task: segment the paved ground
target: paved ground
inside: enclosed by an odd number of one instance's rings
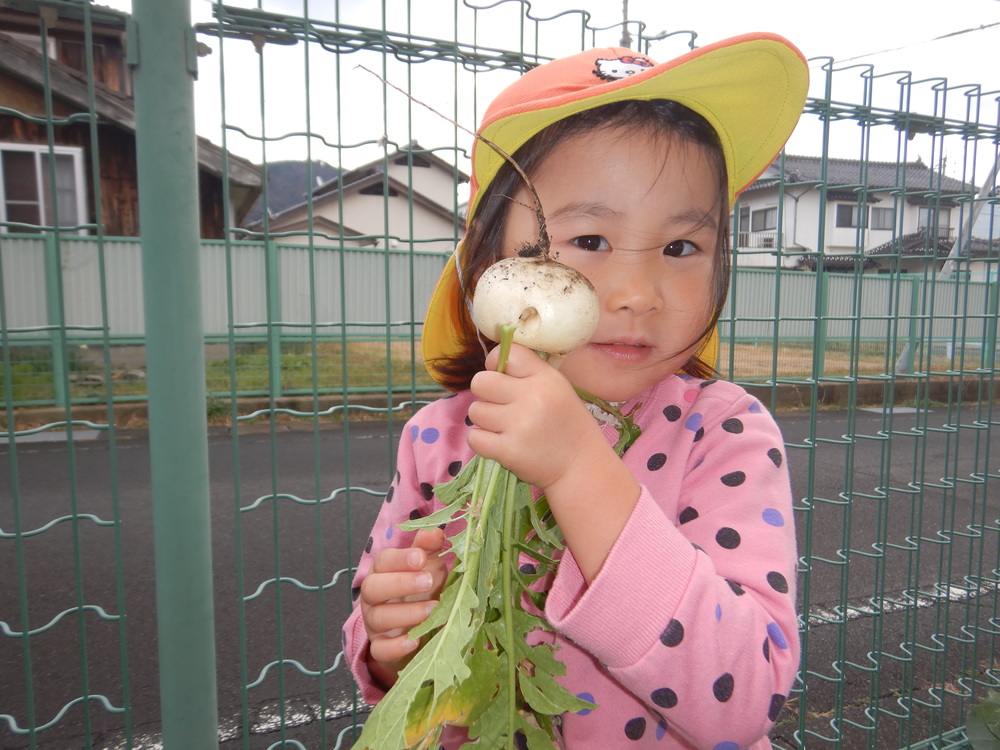
[[[865,747],[872,719],[863,712],[873,694],[890,713],[881,715],[877,747],[899,747],[962,723],[959,715],[923,711],[918,702],[933,702],[934,688],[956,688],[955,680],[982,666],[960,625],[988,622],[997,605],[997,585],[962,578],[971,569],[996,567],[999,446],[977,413],[950,414],[942,408],[925,412],[788,412],[779,414],[792,468],[801,551],[813,559],[809,586],[800,592],[811,615],[806,667],[810,672],[809,693],[791,702],[773,737],[790,748],[799,712],[809,715],[810,747],[831,747],[828,709],[839,702],[858,727],[844,726],[842,748]],[[351,565],[366,537],[380,499],[362,490],[335,495],[319,506],[295,501],[326,496],[344,485],[379,492],[388,484],[395,445],[383,423],[358,423],[346,435],[339,426],[312,431],[247,432],[234,441],[223,429],[210,436],[218,669],[223,748],[240,747],[244,711],[255,731],[247,746],[260,749],[294,739],[307,748],[334,747],[356,708],[346,670],[339,663],[322,684],[293,666],[273,664],[279,653],[308,671],[335,664],[340,645],[339,626],[350,607],[349,577],[335,574]],[[45,631],[30,638],[0,638],[0,713],[23,719],[32,709],[39,723],[51,721],[72,698],[89,691],[120,707],[124,701],[120,628],[125,630],[133,747],[156,747],[158,707],[152,565],[148,446],[144,432],[122,432],[113,448],[101,433],[79,434],[71,444],[47,434],[0,449],[0,495],[18,492],[17,517],[9,501],[0,503],[0,530],[49,528],[18,543],[0,535],[0,619],[19,632],[22,601],[30,613],[29,629]],[[96,748],[124,747],[121,715],[72,705],[39,747],[55,749],[86,747],[85,735]],[[51,522],[74,513],[110,519],[116,502],[121,516],[122,589],[115,588],[115,529],[88,520]],[[0,720],[0,750],[29,746]],[[24,655],[32,662],[34,705],[25,705]],[[948,654],[932,635],[943,631],[955,639]],[[242,707],[239,687],[245,681],[258,683]],[[108,619],[122,600],[128,625]],[[871,670],[868,653],[882,649],[881,669]],[[903,712],[900,701],[915,711],[910,722],[890,718]],[[339,719],[316,721],[321,702]],[[104,607],[62,615],[77,603]],[[321,597],[309,587],[337,580]],[[277,577],[299,581],[279,586],[262,583]],[[912,658],[901,643],[924,644]],[[989,497],[977,478],[990,471]],[[871,617],[874,595],[885,617]],[[26,590],[16,586],[19,558]],[[958,586],[932,588],[943,580]],[[913,695],[899,685],[918,686]],[[833,662],[848,664],[841,674]]]

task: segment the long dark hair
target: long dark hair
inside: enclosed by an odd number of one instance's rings
[[[719,196],[719,234],[714,261],[713,280],[714,299],[709,323],[696,341],[704,341],[716,326],[728,293],[729,277],[729,234],[727,172],[722,148],[715,130],[703,117],[684,105],[668,100],[626,100],[596,107],[565,118],[539,132],[514,153],[514,160],[529,177],[534,176],[546,156],[565,138],[601,128],[627,123],[630,130],[675,137],[702,147],[716,171]],[[468,388],[473,376],[484,368],[486,352],[483,339],[471,319],[469,311],[477,280],[484,270],[504,256],[502,227],[506,224],[513,197],[521,186],[522,179],[510,163],[505,163],[482,193],[459,249],[458,261],[463,293],[452,313],[466,344],[458,354],[436,360],[433,364],[443,384],[454,391]],[[680,370],[695,377],[714,377],[716,373],[713,366],[693,355]]]

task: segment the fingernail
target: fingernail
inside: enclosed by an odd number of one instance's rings
[[[422,572],[416,577],[415,582],[416,585],[419,590],[429,590],[431,587],[433,582],[431,574],[426,572]]]
[[[403,645],[406,651],[411,651],[417,648],[419,642],[415,640],[411,639],[407,639]]]
[[[427,602],[426,611],[426,615],[424,616],[429,616],[437,605],[437,601]]]
[[[418,568],[422,566],[423,562],[423,555],[420,550],[410,549],[407,555],[407,564],[412,568]]]

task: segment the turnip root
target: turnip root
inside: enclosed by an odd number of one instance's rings
[[[484,335],[499,342],[502,326],[516,327],[513,340],[536,351],[561,356],[588,342],[598,324],[599,306],[596,291],[585,276],[569,266],[548,259],[514,257],[504,259],[487,268],[477,283],[472,310],[473,321]]]

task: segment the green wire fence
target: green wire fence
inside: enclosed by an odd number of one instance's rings
[[[294,15],[260,2],[249,8],[185,0],[134,0],[133,16],[81,0],[5,0],[0,10],[0,371],[4,410],[0,457],[0,748],[347,748],[366,715],[341,654],[340,627],[352,604],[351,573],[394,469],[395,445],[407,414],[440,395],[420,363],[421,319],[430,291],[462,228],[471,129],[496,92],[545,59],[629,37],[632,46],[664,60],[701,43],[696,32],[651,33],[639,19],[600,28],[586,9],[542,17],[521,0],[478,6],[469,0],[417,3],[298,3]],[[774,748],[969,748],[968,710],[1000,687],[1000,452],[996,380],[1000,223],[996,167],[1000,138],[1000,91],[824,59],[812,60],[812,94],[787,154],[734,206],[732,292],[720,324],[720,374],[743,384],[772,409],[785,434],[797,511],[802,662],[797,682],[770,736]],[[403,97],[368,71],[410,92]]]

